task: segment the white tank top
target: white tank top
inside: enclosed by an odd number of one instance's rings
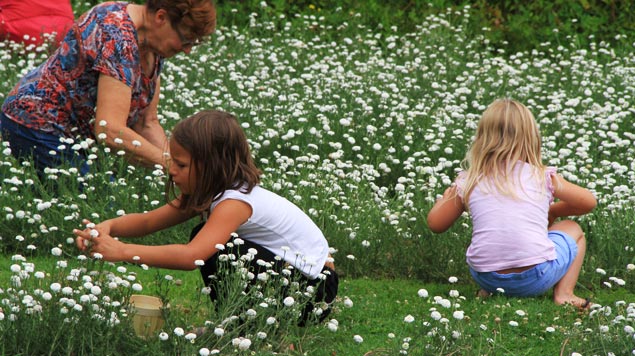
[[[259,186],[255,186],[249,195],[237,190],[226,190],[221,198],[213,203],[210,212],[218,204],[223,201],[229,199],[242,201],[250,205],[252,209],[252,215],[246,222],[237,229],[236,233],[243,239],[263,246],[293,266],[312,279],[316,278],[322,270],[328,256],[329,247],[326,239],[318,226],[299,207],[282,197]]]

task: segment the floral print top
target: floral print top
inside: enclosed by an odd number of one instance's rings
[[[156,55],[153,73],[148,77],[142,72],[138,43],[137,32],[127,10],[128,2],[108,2],[96,6],[80,17],[67,34],[57,50],[42,64],[24,76],[7,96],[1,109],[7,117],[28,128],[70,138],[78,137],[95,138],[93,127],[97,97],[98,79],[101,74],[115,78],[132,89],[130,111],[127,121],[127,126],[134,125],[143,111],[151,103],[164,59]]]

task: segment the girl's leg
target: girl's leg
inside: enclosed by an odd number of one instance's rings
[[[281,260],[276,260],[275,255],[265,248],[256,244],[246,241],[240,245],[234,244],[233,248],[222,251],[222,254],[233,254],[237,256],[243,256],[248,254],[250,249],[254,249],[258,251],[256,258],[250,261],[248,267],[252,273],[256,275],[267,271],[267,267],[257,263],[257,259],[269,262],[274,266],[270,267],[275,271],[279,271],[283,269],[285,263]],[[217,280],[213,279],[217,276],[219,266],[218,259],[221,252],[219,251],[208,259],[203,266],[199,268],[204,284],[211,288],[210,297],[211,301],[216,301],[218,297],[218,292],[216,289],[216,284]],[[192,229],[190,240],[193,239],[206,222],[202,222]],[[252,284],[257,281],[251,280]],[[234,242],[232,238],[229,242]]]
[[[335,270],[325,266],[322,271],[322,275],[324,275],[324,279],[317,278],[312,280],[302,275],[299,278],[304,282],[306,286],[312,286],[316,288],[313,300],[305,305],[299,325],[304,327],[309,320],[315,308],[315,303],[326,302],[326,308],[322,309],[321,314],[317,316],[317,320],[320,322],[326,319],[332,310],[331,304],[335,299],[337,294],[339,283],[339,278]]]
[[[491,296],[491,293],[486,290],[482,288],[478,290],[476,296],[479,298],[487,298]]]
[[[203,266],[199,267],[199,271],[203,280],[205,286],[209,286],[211,281],[210,276],[215,275],[217,268],[217,264],[218,252],[211,257],[207,260]],[[205,220],[195,226],[192,230],[190,236],[190,241],[195,237],[205,224]],[[211,300],[215,302],[217,296],[214,290],[210,296]]]
[[[557,304],[571,304],[580,307],[588,307],[588,301],[575,295],[574,291],[584,259],[586,250],[586,240],[583,232],[581,228],[576,222],[569,220],[564,220],[556,223],[551,226],[549,230],[555,230],[564,232],[573,238],[576,242],[578,248],[578,252],[566,273],[558,283],[554,287],[554,302]]]
[[[322,314],[317,317],[319,321],[324,320],[329,314],[331,310],[330,304],[333,302],[336,296],[339,282],[337,273],[332,269],[328,267],[324,267],[321,273],[325,276],[324,280],[318,278],[314,279],[310,279],[303,275],[296,269],[292,269],[292,274],[289,278],[300,283],[304,289],[308,286],[315,287],[315,293],[312,301],[308,302],[302,312],[302,316],[299,325],[304,326],[309,319],[314,308],[314,303],[321,302],[326,302],[328,307],[322,310]],[[276,259],[275,254],[261,246],[247,241],[240,245],[235,244],[232,248],[222,252],[225,253],[231,253],[242,256],[247,254],[249,249],[254,249],[258,251],[255,258],[249,262],[249,270],[256,275],[267,271],[268,267],[258,264],[258,260],[269,262],[271,265],[271,269],[279,273],[285,268],[285,262],[281,259]],[[200,272],[206,286],[211,288],[210,295],[210,299],[215,302],[218,298],[218,292],[216,289],[217,281],[212,278],[217,275],[219,266],[218,259],[220,253],[216,253],[206,261],[204,265],[200,267]],[[190,241],[198,233],[204,224],[204,221],[193,229],[190,236]],[[282,289],[280,295],[282,300],[286,295],[288,291]],[[251,283],[256,283],[255,278]]]

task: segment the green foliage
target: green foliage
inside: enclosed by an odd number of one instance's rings
[[[592,41],[627,44],[635,29],[635,15],[630,1],[602,0],[551,1],[547,0],[534,1],[508,0],[489,1],[479,0],[439,0],[433,1],[411,0],[384,1],[372,0],[361,1],[355,0],[335,1],[331,0],[283,1],[230,1],[218,0],[219,14],[219,24],[246,24],[245,13],[265,11],[274,17],[283,16],[292,20],[297,14],[319,16],[331,19],[334,24],[347,22],[351,15],[359,15],[367,27],[386,33],[396,27],[402,32],[410,32],[415,30],[418,23],[429,15],[437,15],[444,12],[449,8],[459,11],[466,7],[470,8],[470,31],[479,31],[483,28],[490,28],[486,35],[495,48],[504,48],[509,54],[537,48],[543,43],[560,43],[570,36],[575,37],[583,47]]]
[[[497,47],[502,46],[509,49],[510,53],[539,47],[542,42],[561,43],[563,39],[573,35],[579,40],[582,47],[591,41],[604,41],[612,43],[627,41],[635,29],[635,16],[632,11],[632,3],[628,1],[604,0],[554,1],[528,1],[510,0],[488,1],[477,0],[472,3],[477,24],[491,29],[490,37]]]
[[[561,43],[570,37],[575,37],[581,47],[595,41],[602,42],[628,44],[635,31],[635,14],[632,10],[632,1],[604,0],[560,0],[556,1],[546,0],[533,1],[511,0],[486,1],[482,0],[399,0],[392,1],[370,0],[274,0],[270,1],[254,0],[216,0],[219,26],[237,25],[240,29],[249,25],[249,14],[257,14],[266,18],[284,17],[289,21],[296,21],[299,16],[325,17],[335,28],[350,21],[351,16],[359,16],[366,27],[388,34],[395,28],[402,32],[413,32],[421,20],[430,15],[438,15],[450,8],[456,11],[461,11],[467,6],[470,10],[470,31],[480,31],[484,28],[490,29],[485,36],[492,42],[493,48],[504,48],[508,54],[539,48],[543,43]],[[73,0],[72,5],[76,14],[82,13],[91,7],[104,1],[98,0],[81,1]],[[142,4],[143,0],[133,1]]]
[[[220,258],[222,266],[217,275],[220,300],[215,305],[209,302],[209,290],[193,280],[199,274],[193,272],[187,277],[188,293],[180,296],[183,281],[158,272],[154,276],[134,266],[124,267],[85,258],[73,263],[59,257],[28,259],[19,255],[12,256],[9,276],[5,272],[10,265],[2,266],[0,296],[0,355],[80,355],[137,354],[150,351],[162,354],[197,354],[202,346],[238,355],[251,354],[251,350],[263,350],[284,351],[292,341],[305,338],[306,328],[298,328],[301,312],[312,299],[312,292],[296,278],[300,275],[287,268],[277,273],[270,270],[256,276],[243,263],[254,256],[222,254]],[[134,307],[129,304],[130,296],[141,292],[142,282],[147,284],[149,291],[162,299],[163,305],[169,306],[163,312],[164,323],[163,328],[145,338],[138,337],[133,330]],[[250,346],[243,350],[235,341],[249,338]],[[310,314],[308,324],[314,325],[316,316]],[[198,334],[197,344],[191,341],[196,330]],[[317,309],[323,306],[314,304]]]
[[[341,285],[340,294],[345,298],[350,298],[352,306],[341,310],[338,317],[340,327],[337,332],[327,335],[330,341],[327,347],[317,339],[304,344],[305,350],[312,350],[311,355],[326,356],[333,354],[387,356],[403,354],[414,355],[463,355],[467,356],[490,355],[542,355],[603,354],[628,355],[633,349],[633,319],[628,317],[634,306],[620,301],[633,297],[627,290],[598,290],[592,301],[606,306],[588,314],[579,312],[573,308],[555,305],[548,296],[527,299],[498,296],[485,299],[475,298],[476,287],[462,282],[437,284],[423,283],[413,280],[379,280],[372,278],[346,279]],[[363,336],[363,342],[358,344],[351,341],[354,335]]]
[[[20,255],[14,255],[12,259],[12,275],[8,278],[3,278],[1,293],[2,303],[0,314],[0,355],[92,355],[97,350],[112,350],[112,352],[125,352],[122,346],[138,344],[132,332],[130,320],[125,308],[132,289],[125,286],[124,278],[110,266],[90,260],[83,261],[80,268],[70,267],[68,261],[60,260],[53,266],[48,266],[44,270]],[[107,299],[101,299],[101,291],[109,293]],[[88,270],[93,272],[89,275],[84,273]],[[93,288],[99,288],[99,292]]]

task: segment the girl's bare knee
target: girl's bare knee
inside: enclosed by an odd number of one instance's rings
[[[552,231],[561,231],[567,234],[573,238],[577,241],[585,238],[584,233],[582,229],[579,224],[574,221],[570,220],[564,220],[556,223],[551,226],[549,230]]]

